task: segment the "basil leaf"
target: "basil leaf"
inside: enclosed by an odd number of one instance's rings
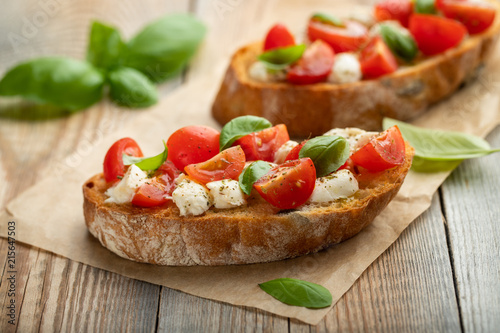
[[[128,42],[124,65],[130,67],[137,69],[149,77],[153,82],[158,83],[163,81],[180,73],[194,54],[203,38],[206,30],[203,24],[199,20],[188,14],[171,14],[160,19],[148,25],[132,39]]]
[[[409,61],[414,59],[418,53],[418,48],[416,43],[413,37],[409,33],[405,33],[400,29],[388,24],[380,24],[380,32],[383,39],[390,49],[393,54],[404,60]]]
[[[28,61],[18,65],[7,72],[0,82],[0,95],[5,96],[20,96],[24,98],[40,104],[49,104],[73,111],[87,108],[101,99],[105,80],[103,74],[89,63],[68,58],[58,57],[45,57]]]
[[[417,172],[431,173],[436,172],[446,171],[450,171],[456,168],[463,160],[459,159],[460,160],[433,161],[427,160],[418,156],[414,156],[412,164],[411,169]]]
[[[481,138],[461,132],[445,131],[429,129],[413,126],[403,122],[388,118],[384,118],[383,123],[383,128],[388,128],[394,125],[398,126],[403,136],[415,149],[415,156],[426,160],[435,161],[454,161],[484,156],[495,152],[499,152],[500,149],[491,149],[489,143]]]
[[[344,164],[350,155],[349,144],[345,138],[340,136],[319,136],[307,141],[301,149],[299,153],[299,158],[309,157],[313,162],[316,169],[316,173],[317,177],[323,177],[335,171]]]
[[[256,132],[272,127],[272,124],[266,119],[261,117],[253,116],[242,116],[233,119],[226,124],[224,126],[221,131],[219,142],[220,144],[220,151],[228,148],[237,140],[242,137],[251,133]]]
[[[280,48],[274,49],[263,53],[258,56],[258,60],[264,63],[268,68],[276,70],[282,69],[295,62],[301,58],[306,48],[305,44],[298,45]]]
[[[144,171],[155,170],[159,168],[166,160],[168,156],[168,149],[165,143],[164,145],[165,147],[163,152],[157,155],[152,157],[140,158],[124,154],[123,155],[123,161],[124,165],[130,165],[134,164],[142,170]]]
[[[110,98],[119,105],[135,108],[147,107],[156,103],[158,99],[156,87],[154,85],[144,74],[132,68],[124,67],[120,67],[109,72],[108,79],[110,86]]]
[[[330,306],[332,303],[332,296],[328,289],[320,285],[302,280],[289,278],[280,278],[259,284],[259,287],[271,296],[284,303],[290,305],[312,308],[324,308]]]
[[[432,14],[436,13],[435,0],[416,0],[415,3],[414,7],[415,9],[415,13],[424,14]]]
[[[119,31],[115,28],[100,22],[96,21],[92,23],[87,51],[87,61],[100,68],[106,69],[119,64],[121,54],[124,49],[125,45],[121,38]]]
[[[338,27],[345,27],[345,25],[342,20],[334,16],[328,14],[320,13],[316,13],[311,17],[311,21],[312,20],[318,21],[325,24],[329,24]]]
[[[245,194],[250,195],[253,187],[253,184],[267,173],[273,167],[270,163],[263,161],[255,161],[246,168],[245,171],[240,174],[239,179],[239,185],[241,189]]]

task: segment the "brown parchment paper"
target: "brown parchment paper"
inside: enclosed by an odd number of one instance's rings
[[[284,305],[260,290],[257,284],[279,277],[291,277],[318,283],[329,289],[333,296],[334,305],[370,264],[392,244],[409,224],[430,206],[432,195],[450,172],[423,174],[410,172],[398,195],[372,224],[355,237],[343,243],[316,254],[272,263],[234,266],[204,267],[163,267],[137,263],[120,258],[103,247],[87,231],[83,218],[81,185],[87,178],[101,171],[102,161],[108,147],[117,139],[126,136],[136,138],[146,155],[152,155],[161,150],[161,142],[182,125],[201,124],[218,127],[208,111],[218,86],[217,78],[206,77],[195,80],[170,95],[151,110],[141,114],[117,132],[100,136],[96,140],[59,163],[52,174],[24,192],[7,204],[7,210],[1,214],[2,221],[16,220],[17,240],[83,263],[129,277],[172,288],[194,295],[238,305],[259,308],[282,316],[294,318],[315,326],[331,308],[314,310]],[[429,127],[463,131],[477,135],[484,136],[500,123],[499,99],[500,84],[495,77],[500,73],[500,58],[497,51],[494,58],[478,81],[463,89],[416,120],[415,124]],[[6,226],[0,229],[0,236],[6,237]]]

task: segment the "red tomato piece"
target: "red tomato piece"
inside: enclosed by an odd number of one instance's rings
[[[429,56],[441,53],[458,45],[463,39],[467,32],[466,27],[461,23],[452,19],[426,14],[413,14],[410,18],[409,25],[409,29],[422,53]]]
[[[374,10],[374,14],[375,18],[378,22],[382,21],[391,20],[396,20],[400,22],[404,27],[408,27],[409,19],[410,16],[413,12],[413,5],[411,1],[407,0],[384,0],[375,5]]]
[[[377,172],[386,170],[402,164],[404,162],[405,154],[405,143],[398,126],[393,126],[380,134],[358,150],[350,157],[353,163],[370,171]]]
[[[334,62],[334,53],[330,46],[321,40],[317,40],[306,49],[301,59],[293,66],[289,69],[287,76],[288,81],[294,84],[312,84],[325,81],[330,73]]]
[[[127,137],[128,138],[123,138],[117,141],[110,147],[105,156],[103,166],[103,170],[104,176],[107,182],[117,182],[119,179],[119,177],[123,177],[128,167],[125,167],[123,163],[123,154],[138,157],[142,157],[143,154],[139,146],[136,141],[132,139]]]
[[[286,127],[283,123],[273,127],[249,134],[235,141],[234,146],[240,145],[245,153],[246,159],[248,161],[261,160],[271,162],[273,162],[275,153],[281,146],[289,140],[289,135]]]
[[[344,27],[340,27],[329,24],[318,22],[313,19],[308,22],[308,36],[311,41],[321,40],[327,43],[336,53],[354,51],[359,50],[362,45],[365,44],[368,39],[368,30],[364,25],[358,22],[348,20],[343,22],[345,26]]]
[[[362,73],[365,78],[376,78],[396,71],[398,67],[396,59],[388,47],[382,39],[377,36],[371,40],[371,41],[362,51],[360,55],[360,61]]]
[[[287,28],[287,27],[282,24],[276,24],[269,30],[266,36],[264,44],[264,51],[268,51],[273,49],[291,46],[295,45],[295,39],[294,37]]]
[[[299,159],[299,155],[300,151],[305,144],[308,140],[305,140],[303,141],[292,149],[288,154],[285,159],[285,161],[295,160]]]
[[[313,162],[310,158],[303,158],[298,160],[288,161],[271,169],[267,174],[254,183],[254,187],[267,202],[281,209],[293,209],[305,203],[313,192],[315,186],[316,172]]]
[[[177,168],[183,170],[188,164],[201,163],[213,157],[219,153],[219,138],[220,134],[217,130],[204,126],[188,126],[180,129],[173,133],[169,138],[167,142],[168,152],[168,160],[172,161]]]
[[[442,0],[439,2],[439,6],[445,17],[459,21],[465,26],[470,34],[477,34],[482,32],[491,26],[495,18],[496,12],[495,7],[485,1],[483,2],[460,0]]]
[[[245,165],[245,154],[240,146],[236,146],[227,149],[221,152],[212,158],[204,162],[196,164],[192,164],[185,167],[184,171],[193,179],[201,183],[205,184],[209,182],[225,179],[230,179],[237,180]]]

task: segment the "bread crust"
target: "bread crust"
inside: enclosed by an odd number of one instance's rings
[[[396,168],[379,173],[359,177],[360,190],[352,198],[325,205],[305,205],[297,210],[281,212],[265,201],[254,191],[247,201],[247,205],[233,209],[219,210],[212,208],[202,216],[180,217],[178,208],[171,202],[159,208],[141,208],[126,204],[103,203],[106,198],[104,193],[108,187],[102,174],[98,174],[86,181],[83,187],[85,222],[91,234],[97,238],[103,246],[120,256],[135,261],[154,264],[178,266],[246,264],[281,260],[316,252],[352,237],[369,224],[387,205],[398,192],[411,165],[414,150],[407,143],[405,162]]]
[[[481,34],[470,37],[463,41],[461,45],[436,56],[420,59],[416,65],[398,69],[395,73],[373,80],[364,80],[352,83],[342,84],[321,83],[310,85],[295,85],[284,82],[260,82],[249,77],[248,69],[256,60],[262,49],[262,42],[254,43],[240,48],[233,56],[212,107],[213,117],[222,125],[234,118],[245,115],[253,115],[267,118],[272,123],[285,123],[291,136],[304,137],[320,135],[332,128],[356,127],[368,130],[381,130],[383,117],[389,117],[405,121],[422,114],[428,107],[453,93],[463,83],[474,77],[490,56],[498,39],[500,28],[500,15],[497,15],[493,25]],[[499,4],[492,2],[499,13]]]

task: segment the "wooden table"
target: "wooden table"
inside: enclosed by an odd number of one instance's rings
[[[412,331],[487,332],[498,331],[500,323],[500,154],[465,162],[456,169],[435,195],[430,209],[417,219],[388,250],[369,268],[320,323],[314,327],[249,308],[237,307],[188,295],[171,289],[134,280],[78,263],[33,247],[17,244],[17,271],[18,315],[16,326],[8,325],[6,314],[8,286],[6,268],[7,241],[0,238],[0,262],[2,269],[0,292],[0,327],[22,332],[39,331],[166,331],[170,332],[255,331],[295,332],[316,331],[388,331],[401,332]],[[221,57],[228,57],[235,47],[249,41],[248,36],[259,36],[248,27],[261,18],[272,22],[274,1],[207,0],[175,1],[160,0],[136,1],[101,1],[97,0],[51,1],[25,0],[3,4],[0,16],[0,73],[23,59],[46,54],[59,54],[83,58],[90,19],[97,18],[118,25],[128,38],[145,23],[167,12],[188,11],[195,13],[205,21],[210,29],[205,45],[190,68],[183,76],[159,87],[163,96],[194,77],[210,72]],[[31,116],[30,110],[21,110],[21,119],[0,118],[0,204],[4,205],[43,176],[52,167],[75,149],[82,139],[92,140],[96,135],[96,128],[103,118],[111,118],[115,129],[141,111],[121,110],[106,102],[68,117],[34,122],[25,120]],[[493,146],[500,147],[500,127],[486,138]],[[13,33],[24,38],[13,47]],[[268,25],[263,25],[257,31],[263,34]],[[1,221],[3,229],[8,221]],[[29,23],[36,28],[29,30]]]

